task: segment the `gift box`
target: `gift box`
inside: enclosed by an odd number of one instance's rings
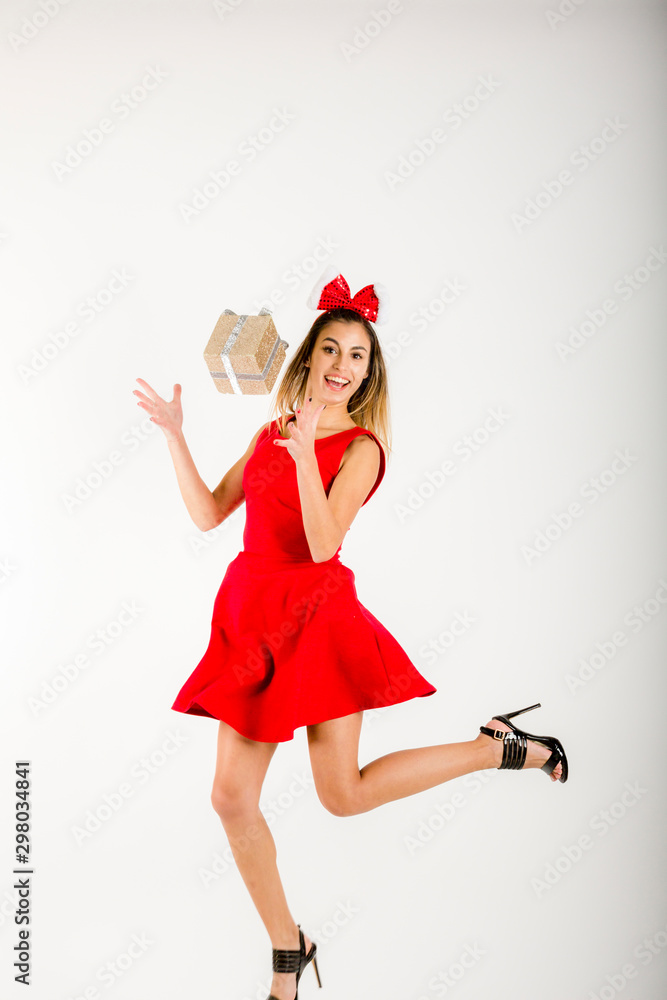
[[[226,308],[216,323],[204,352],[204,358],[217,389],[221,392],[229,394],[267,394],[271,392],[285,359],[285,350],[290,345],[279,337],[269,309],[263,308],[258,315],[237,314]]]

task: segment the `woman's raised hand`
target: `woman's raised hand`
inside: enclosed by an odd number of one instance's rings
[[[314,448],[315,434],[319,417],[327,404],[313,407],[311,397],[303,401],[302,408],[296,410],[295,419],[287,424],[287,430],[290,436],[286,438],[275,437],[273,445],[286,448],[296,462],[314,454]]]
[[[150,420],[162,429],[168,441],[177,440],[181,434],[183,416],[181,404],[181,394],[182,388],[180,384],[174,384],[174,395],[172,401],[166,401],[141,378],[135,379],[146,389],[145,393],[135,389],[133,392],[138,398],[137,402],[139,406],[146,410],[149,415]]]

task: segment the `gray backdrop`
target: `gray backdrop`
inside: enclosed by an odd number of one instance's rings
[[[392,322],[378,329],[389,366],[395,449],[379,492],[356,518],[340,556],[355,572],[360,599],[401,642],[438,694],[365,715],[359,764],[399,748],[473,739],[490,716],[540,701],[524,727],[561,738],[571,761],[568,784],[553,784],[540,772],[482,771],[349,819],[326,813],[313,790],[304,728],[275,754],[262,795],[292,913],[318,944],[324,998],[580,1000],[656,1000],[664,995],[667,918],[662,902],[664,639],[667,596],[664,451],[665,161],[665,4],[634,1],[485,2],[188,2],[12,1],[2,6],[4,136],[0,261],[3,284],[2,449],[3,779],[5,800],[0,893],[2,996],[23,997],[15,975],[14,761],[31,761],[32,975],[34,1000],[217,997],[264,1000],[270,979],[270,945],[210,803],[217,723],[171,712],[173,698],[206,649],[213,601],[227,565],[241,548],[244,508],[208,535],[195,529],[181,500],[166,443],[131,394],[141,376],[166,397],[182,383],[185,436],[205,483],[215,486],[269,415],[270,397],[238,398],[217,393],[201,354],[222,309],[251,312],[270,301],[290,358],[315,316],[305,299],[327,263],[343,271],[353,292],[375,280],[390,289]],[[320,993],[307,969],[300,995]]]

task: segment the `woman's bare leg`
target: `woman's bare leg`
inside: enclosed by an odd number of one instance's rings
[[[320,800],[329,811],[340,816],[353,815],[368,811],[384,803],[414,794],[476,770],[498,768],[502,759],[503,743],[481,732],[475,740],[395,751],[370,762],[360,769],[358,765],[358,747],[363,711],[307,727],[309,751],[315,784]],[[550,750],[529,740],[525,767],[540,767],[549,758]],[[486,725],[490,728],[508,730],[508,726],[492,719]],[[561,765],[557,764],[551,777],[555,781],[561,775]]]
[[[278,744],[254,741],[244,737],[226,723],[219,722],[216,766],[211,799],[214,808],[220,817],[239,871],[270,937],[273,948],[299,949],[298,927],[290,912],[276,864],[277,854],[274,839],[259,806],[262,785],[270,762]],[[279,1000],[293,1000],[296,988],[296,975],[274,973],[271,991]],[[304,934],[307,951],[310,947],[310,939]]]

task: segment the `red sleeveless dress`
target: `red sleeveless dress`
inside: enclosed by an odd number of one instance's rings
[[[313,562],[303,526],[295,462],[286,448],[272,445],[279,431],[276,421],[261,432],[243,473],[246,513],[242,549],[229,565],[214,602],[209,644],[198,665],[182,687],[172,706],[175,711],[223,720],[247,738],[264,742],[291,741],[296,728],[434,693],[436,689],[420,673],[395,638],[357,599],[354,572],[340,562],[339,551],[326,562]],[[377,478],[363,504],[375,493],[385,473],[385,453],[379,441],[370,430],[356,426],[314,441],[314,448],[327,497],[347,446],[357,435],[369,434],[380,447],[381,462]]]

